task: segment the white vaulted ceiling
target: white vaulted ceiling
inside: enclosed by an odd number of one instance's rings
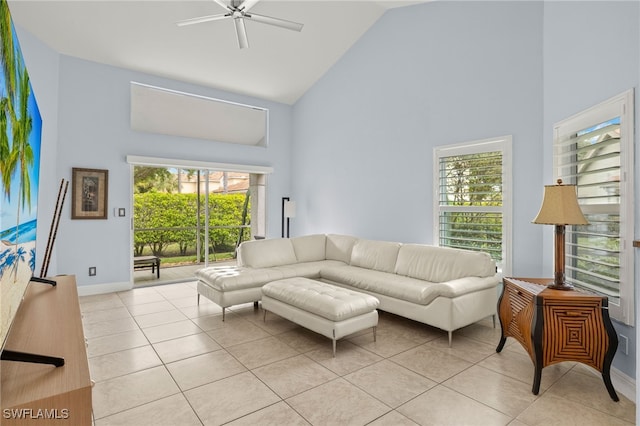
[[[245,22],[250,48],[239,50],[233,20],[216,21],[183,27],[176,26],[177,21],[199,16],[225,13],[213,0],[74,0],[70,1],[48,0],[8,0],[14,23],[33,34],[50,47],[61,54],[187,82],[293,105],[389,8],[430,1],[322,0],[262,0],[251,9],[255,13],[303,23],[304,27],[300,33],[251,21]]]

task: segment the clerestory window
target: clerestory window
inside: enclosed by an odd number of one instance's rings
[[[435,186],[434,237],[437,245],[441,246],[487,252],[497,262],[499,273],[510,274],[511,266],[511,136],[497,138],[438,147],[434,151],[434,180]]]

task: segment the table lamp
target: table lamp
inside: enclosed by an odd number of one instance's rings
[[[576,185],[563,185],[559,178],[556,185],[545,185],[543,200],[540,210],[532,223],[541,224],[548,224],[555,225],[555,267],[554,282],[548,285],[549,288],[561,290],[572,290],[573,286],[565,282],[565,225],[586,225],[588,223],[581,210],[578,203],[576,189]]]

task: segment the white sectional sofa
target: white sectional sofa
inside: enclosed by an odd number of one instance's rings
[[[243,242],[238,249],[238,267],[209,267],[196,271],[198,296],[204,295],[224,308],[238,304],[261,300],[262,286],[268,282],[293,277],[305,277],[373,295],[380,301],[379,309],[436,327],[448,332],[450,345],[453,331],[490,316],[495,318],[500,278],[496,273],[496,265],[486,253],[415,244],[368,240],[345,235],[321,234],[285,239],[268,239]]]

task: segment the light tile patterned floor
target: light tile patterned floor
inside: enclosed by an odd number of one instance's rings
[[[221,308],[204,298],[197,306],[195,283],[181,283],[80,298],[92,377],[96,382],[93,392],[95,425],[263,425],[464,425],[627,425],[635,422],[635,404],[622,396],[619,403],[611,401],[599,376],[580,364],[566,363],[544,368],[539,396],[531,394],[533,369],[530,359],[518,343],[510,339],[501,354],[494,352],[501,333],[487,320],[454,332],[453,348],[449,348],[445,332],[390,314],[381,312],[376,343],[369,330],[338,341],[337,358],[332,358],[331,341],[270,313],[264,323],[262,309],[255,310],[252,304],[232,308],[222,323]]]

